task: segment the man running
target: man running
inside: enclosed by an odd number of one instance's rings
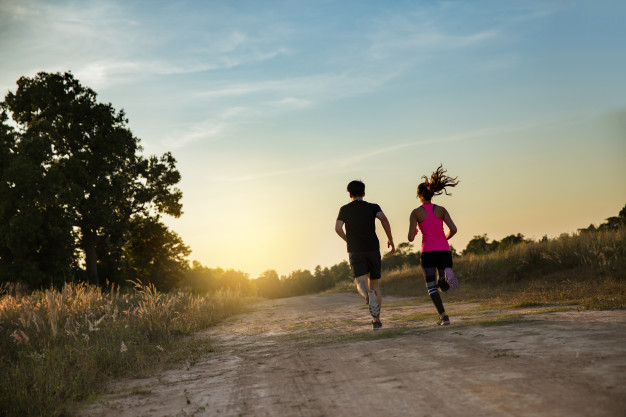
[[[368,303],[370,313],[373,318],[372,323],[374,331],[380,329],[382,325],[380,318],[380,309],[382,300],[379,282],[381,275],[381,257],[379,243],[375,230],[375,218],[380,220],[388,239],[388,247],[391,247],[391,254],[395,253],[395,246],[393,240],[389,221],[378,204],[373,204],[363,200],[365,193],[365,186],[363,182],[356,180],[350,182],[347,187],[351,202],[341,207],[336,222],[335,231],[347,244],[349,259],[358,292]],[[343,228],[345,223],[345,233]]]

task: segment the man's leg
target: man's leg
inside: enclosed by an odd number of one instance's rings
[[[380,279],[370,279],[368,285],[369,283],[369,289],[371,290],[375,290],[376,292],[376,297],[379,308],[382,306],[382,297],[380,288],[379,283]]]
[[[379,284],[379,279],[369,279],[369,286],[370,290],[369,295],[370,298],[369,303],[369,307],[370,313],[373,317],[372,324],[374,330],[378,330],[382,328],[382,324],[380,320],[380,312],[382,300],[381,292]]]
[[[368,268],[370,273],[368,282],[369,292],[369,309],[370,313],[374,319],[373,323],[374,325],[374,330],[380,328],[380,311],[382,300],[382,298],[379,284],[381,276],[381,256],[379,250],[368,252],[367,256]]]
[[[368,275],[366,274],[355,278],[355,283],[358,293],[366,300],[367,300],[368,288]]]
[[[380,322],[379,318],[380,316],[380,307],[382,299],[380,292],[379,284],[379,280],[370,278],[369,283],[369,298],[368,302],[369,306],[369,311],[375,321]]]

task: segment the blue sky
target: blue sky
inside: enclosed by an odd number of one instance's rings
[[[130,127],[141,140],[147,155],[171,151],[178,160],[185,215],[166,221],[193,250],[191,257],[208,266],[242,269],[254,277],[268,268],[283,273],[333,264],[347,258],[344,244],[332,231],[339,206],[347,202],[346,184],[357,177],[366,183],[366,199],[379,203],[390,219],[396,243],[406,242],[409,212],[416,206],[415,189],[422,175],[428,174],[441,163],[462,182],[452,195],[434,201],[448,208],[460,231],[451,244],[461,250],[473,236],[485,233],[494,240],[518,232],[534,239],[569,232],[617,214],[626,202],[626,2],[620,1],[392,1],[170,1],[0,1],[0,91],[14,90],[17,78],[41,71],[72,71],[82,83],[98,91],[99,99],[127,112]]]

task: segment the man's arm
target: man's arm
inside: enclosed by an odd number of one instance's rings
[[[392,236],[390,224],[387,218],[382,211],[381,211],[376,214],[376,217],[380,220],[384,230],[388,238],[388,247],[392,247],[390,252],[392,255],[395,251],[395,247]]]
[[[347,243],[347,237],[343,229],[344,222],[340,220],[337,220],[336,222],[335,229],[336,233]]]

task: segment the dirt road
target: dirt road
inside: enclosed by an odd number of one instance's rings
[[[259,303],[254,312],[241,315],[201,335],[217,346],[217,351],[195,365],[165,372],[158,378],[122,381],[112,386],[112,393],[80,411],[85,416],[434,416],[582,416],[626,416],[626,310],[603,311],[556,311],[546,308],[502,311],[475,303],[446,305],[453,325],[436,327],[434,307],[429,303],[416,304],[415,300],[385,297],[383,303],[383,330],[372,331],[366,307],[356,294],[339,293],[300,297]]]

